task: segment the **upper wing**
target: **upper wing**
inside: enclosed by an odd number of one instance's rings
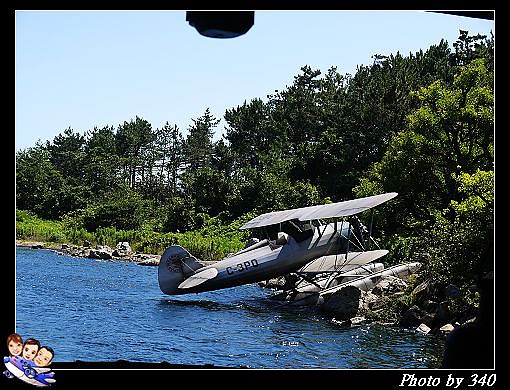
[[[315,220],[324,218],[343,217],[353,215],[364,211],[387,201],[397,196],[397,193],[391,192],[377,195],[329,204],[305,207],[301,208],[279,211],[266,213],[256,217],[244,224],[240,229],[244,229],[260,227],[272,225],[294,219],[299,219],[300,221]]]

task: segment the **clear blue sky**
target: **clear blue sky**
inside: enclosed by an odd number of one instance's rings
[[[258,97],[266,101],[266,96],[291,84],[303,65],[308,65],[324,73],[334,65],[341,74],[355,74],[357,66],[372,64],[372,54],[388,54],[400,52],[404,56],[426,49],[445,38],[450,46],[458,39],[460,29],[488,35],[494,30],[494,21],[419,11],[255,11],[255,25],[245,35],[231,39],[213,39],[202,36],[186,22],[186,11],[17,11],[15,15],[15,148],[19,150],[50,140],[69,127],[82,134],[94,127],[117,126],[138,116],[150,122],[154,128],[161,128],[166,121],[179,127],[185,135],[193,119],[200,117],[208,107],[214,116],[221,119],[225,111]],[[219,138],[225,124],[223,120],[216,130]]]

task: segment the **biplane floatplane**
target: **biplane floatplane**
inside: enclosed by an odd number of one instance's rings
[[[248,229],[278,227],[278,232],[274,239],[263,239],[211,265],[205,266],[182,247],[175,245],[167,248],[161,257],[158,269],[158,280],[161,291],[169,295],[176,295],[209,291],[265,281],[278,277],[292,275],[294,279],[291,287],[278,296],[284,300],[300,301],[312,296],[316,300],[321,293],[333,291],[347,283],[366,283],[367,276],[374,277],[385,273],[395,275],[394,268],[385,269],[381,263],[369,264],[387,254],[387,250],[370,250],[371,243],[376,243],[371,236],[373,209],[369,228],[365,227],[359,220],[356,215],[390,200],[398,194],[393,192],[329,204],[265,213],[245,223],[240,229]],[[323,223],[326,219],[333,222]]]

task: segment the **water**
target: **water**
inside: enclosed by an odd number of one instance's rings
[[[414,331],[373,325],[351,329],[340,329],[318,311],[310,308],[295,308],[283,307],[268,299],[272,291],[251,285],[204,293],[179,296],[165,296],[159,289],[157,281],[157,267],[144,267],[128,262],[103,261],[59,255],[51,251],[16,248],[16,330],[23,338],[34,337],[55,350],[54,362],[99,361],[167,362],[177,364],[212,364],[225,367],[278,368],[434,368],[440,365],[444,344],[434,336],[418,334]]]

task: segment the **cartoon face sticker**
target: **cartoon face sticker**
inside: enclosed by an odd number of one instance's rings
[[[24,344],[23,347],[22,353],[22,357],[27,360],[33,360],[37,353],[40,345],[38,341],[34,339],[27,339]]]
[[[21,354],[22,350],[23,344],[19,342],[11,341],[8,345],[9,353],[13,356],[18,356]]]
[[[56,382],[54,372],[48,367],[52,361],[54,356],[54,352],[52,348],[47,346],[42,346],[38,340],[33,338],[26,339],[24,343],[19,334],[13,333],[7,337],[7,344],[10,356],[4,358],[4,363],[6,370],[2,372],[7,378],[11,378],[15,377],[29,384],[41,387],[49,386]]]
[[[51,362],[53,358],[53,351],[51,348],[43,346],[39,350],[36,356],[33,360],[36,365],[40,367],[44,367],[48,366]]]
[[[11,356],[17,356],[21,355],[22,351],[23,345],[22,339],[20,335],[16,333],[9,335],[7,339],[7,344],[9,352]]]

